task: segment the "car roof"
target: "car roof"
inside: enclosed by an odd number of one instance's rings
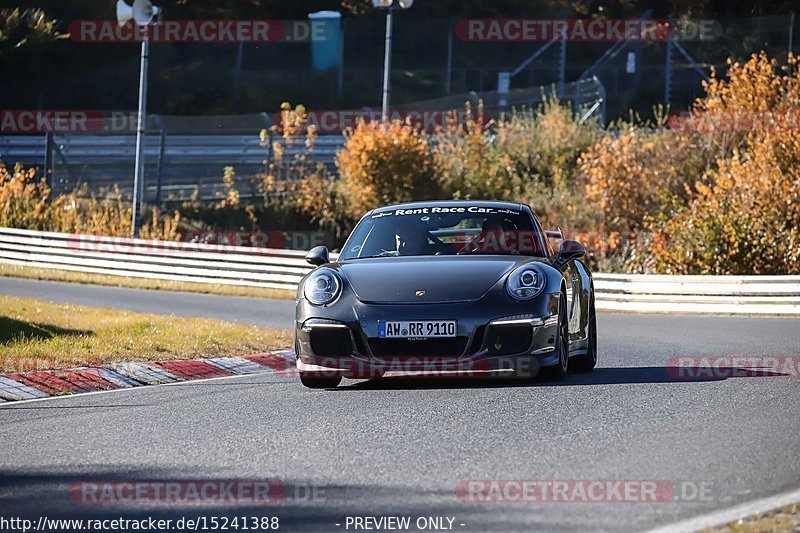
[[[390,205],[377,208],[369,213],[379,213],[394,210],[399,208],[410,209],[418,208],[471,206],[503,209],[522,210],[522,204],[502,201],[474,200],[445,200],[435,201],[424,201]]]

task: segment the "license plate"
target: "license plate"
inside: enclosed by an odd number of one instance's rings
[[[451,337],[456,337],[456,326],[457,322],[454,320],[416,320],[412,321],[379,321],[379,338],[400,338],[415,339]]]

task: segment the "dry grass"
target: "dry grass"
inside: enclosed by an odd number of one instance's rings
[[[800,532],[800,504],[794,504],[778,510],[757,515],[733,522],[717,528],[704,530],[704,533],[771,533]]]
[[[165,290],[263,298],[278,299],[293,299],[295,294],[292,290],[273,289],[256,287],[232,286],[219,284],[171,281],[89,273],[66,271],[56,269],[38,268],[0,263],[0,276],[6,276],[40,280],[59,281],[87,284],[155,290]]]
[[[0,372],[6,372],[73,367],[118,362],[246,355],[291,346],[291,332],[207,319],[173,317],[121,311],[104,308],[68,305],[23,298],[0,296]]]

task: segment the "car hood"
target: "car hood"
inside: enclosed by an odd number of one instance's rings
[[[359,300],[370,303],[402,303],[457,302],[477,300],[518,264],[529,262],[533,258],[516,256],[465,257],[439,256],[413,257],[390,257],[345,261],[338,265]]]

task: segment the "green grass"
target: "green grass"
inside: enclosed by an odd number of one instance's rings
[[[251,297],[278,299],[293,299],[296,293],[292,290],[274,289],[267,288],[221,285],[223,284],[186,282],[150,279],[90,273],[77,272],[54,269],[29,267],[0,263],[0,276],[5,276],[31,279],[89,284],[155,290],[164,290]]]
[[[88,366],[118,362],[247,355],[291,346],[291,332],[215,320],[165,316],[122,311],[104,308],[69,305],[0,295],[0,372],[8,372]]]

